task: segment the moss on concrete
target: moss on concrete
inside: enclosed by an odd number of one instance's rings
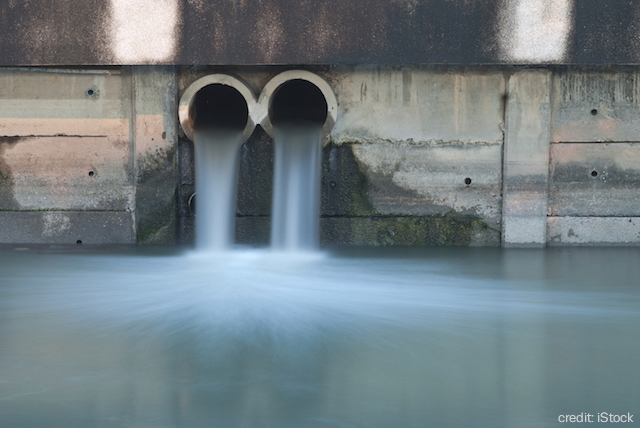
[[[442,216],[416,216],[323,218],[322,225],[322,244],[336,244],[382,246],[474,246],[479,245],[500,246],[500,232],[477,217],[461,215],[452,212]]]
[[[369,197],[369,178],[356,159],[352,149],[354,143],[337,145],[331,140],[323,149],[321,203],[321,214],[328,216],[369,216],[377,214]]]
[[[143,245],[169,245],[177,243],[176,229],[177,215],[177,200],[176,196],[178,179],[175,161],[175,148],[164,150],[160,150],[156,153],[146,156],[138,161],[138,183],[136,195],[136,227],[137,243]]]

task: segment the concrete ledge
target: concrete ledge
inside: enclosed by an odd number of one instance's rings
[[[85,211],[86,212],[56,211],[1,211],[0,216],[0,241],[9,244],[74,244],[80,241],[85,244],[132,244],[136,242],[134,230],[133,214],[127,211],[103,212]]]
[[[567,246],[571,245],[586,246],[640,246],[640,217],[548,217],[547,222],[548,246]]]

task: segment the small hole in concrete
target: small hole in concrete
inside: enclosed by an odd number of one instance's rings
[[[94,177],[95,173],[94,171],[89,171],[88,175],[91,177]]]
[[[87,96],[92,97],[95,95],[95,90],[90,88],[90,89],[87,90],[86,93]]]
[[[598,174],[598,172],[594,170],[594,171],[591,172],[591,176],[594,177],[596,177]]]
[[[466,185],[470,185],[472,182],[471,178],[466,177],[464,181]]]
[[[337,182],[331,181],[330,183],[330,187],[333,188],[335,188],[337,184],[335,183]]]
[[[595,116],[595,115],[599,114],[598,113],[597,109],[592,109],[591,111],[591,115]]]
[[[76,244],[82,244],[82,240],[78,240],[77,239]]]

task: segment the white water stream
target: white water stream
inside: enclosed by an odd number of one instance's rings
[[[242,132],[231,129],[216,129],[195,133],[196,191],[197,195],[196,218],[196,247],[199,251],[212,252],[228,251],[234,245],[235,235],[236,202],[239,158],[239,153],[242,142]]]
[[[322,126],[313,124],[294,124],[274,126],[274,178],[271,243],[273,249],[283,251],[310,251],[318,249],[319,235],[321,150]]]

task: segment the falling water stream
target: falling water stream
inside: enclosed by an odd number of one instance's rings
[[[320,204],[320,162],[322,131],[322,125],[310,123],[290,123],[274,126],[274,143],[275,147],[274,164],[274,190],[272,214],[272,235],[271,244],[274,249],[284,251],[309,251],[318,249]]]
[[[195,157],[197,202],[196,213],[196,248],[201,251],[214,252],[227,251],[232,248],[235,238],[236,201],[239,158],[239,153],[242,142],[242,132],[234,129],[215,128],[195,133]]]

